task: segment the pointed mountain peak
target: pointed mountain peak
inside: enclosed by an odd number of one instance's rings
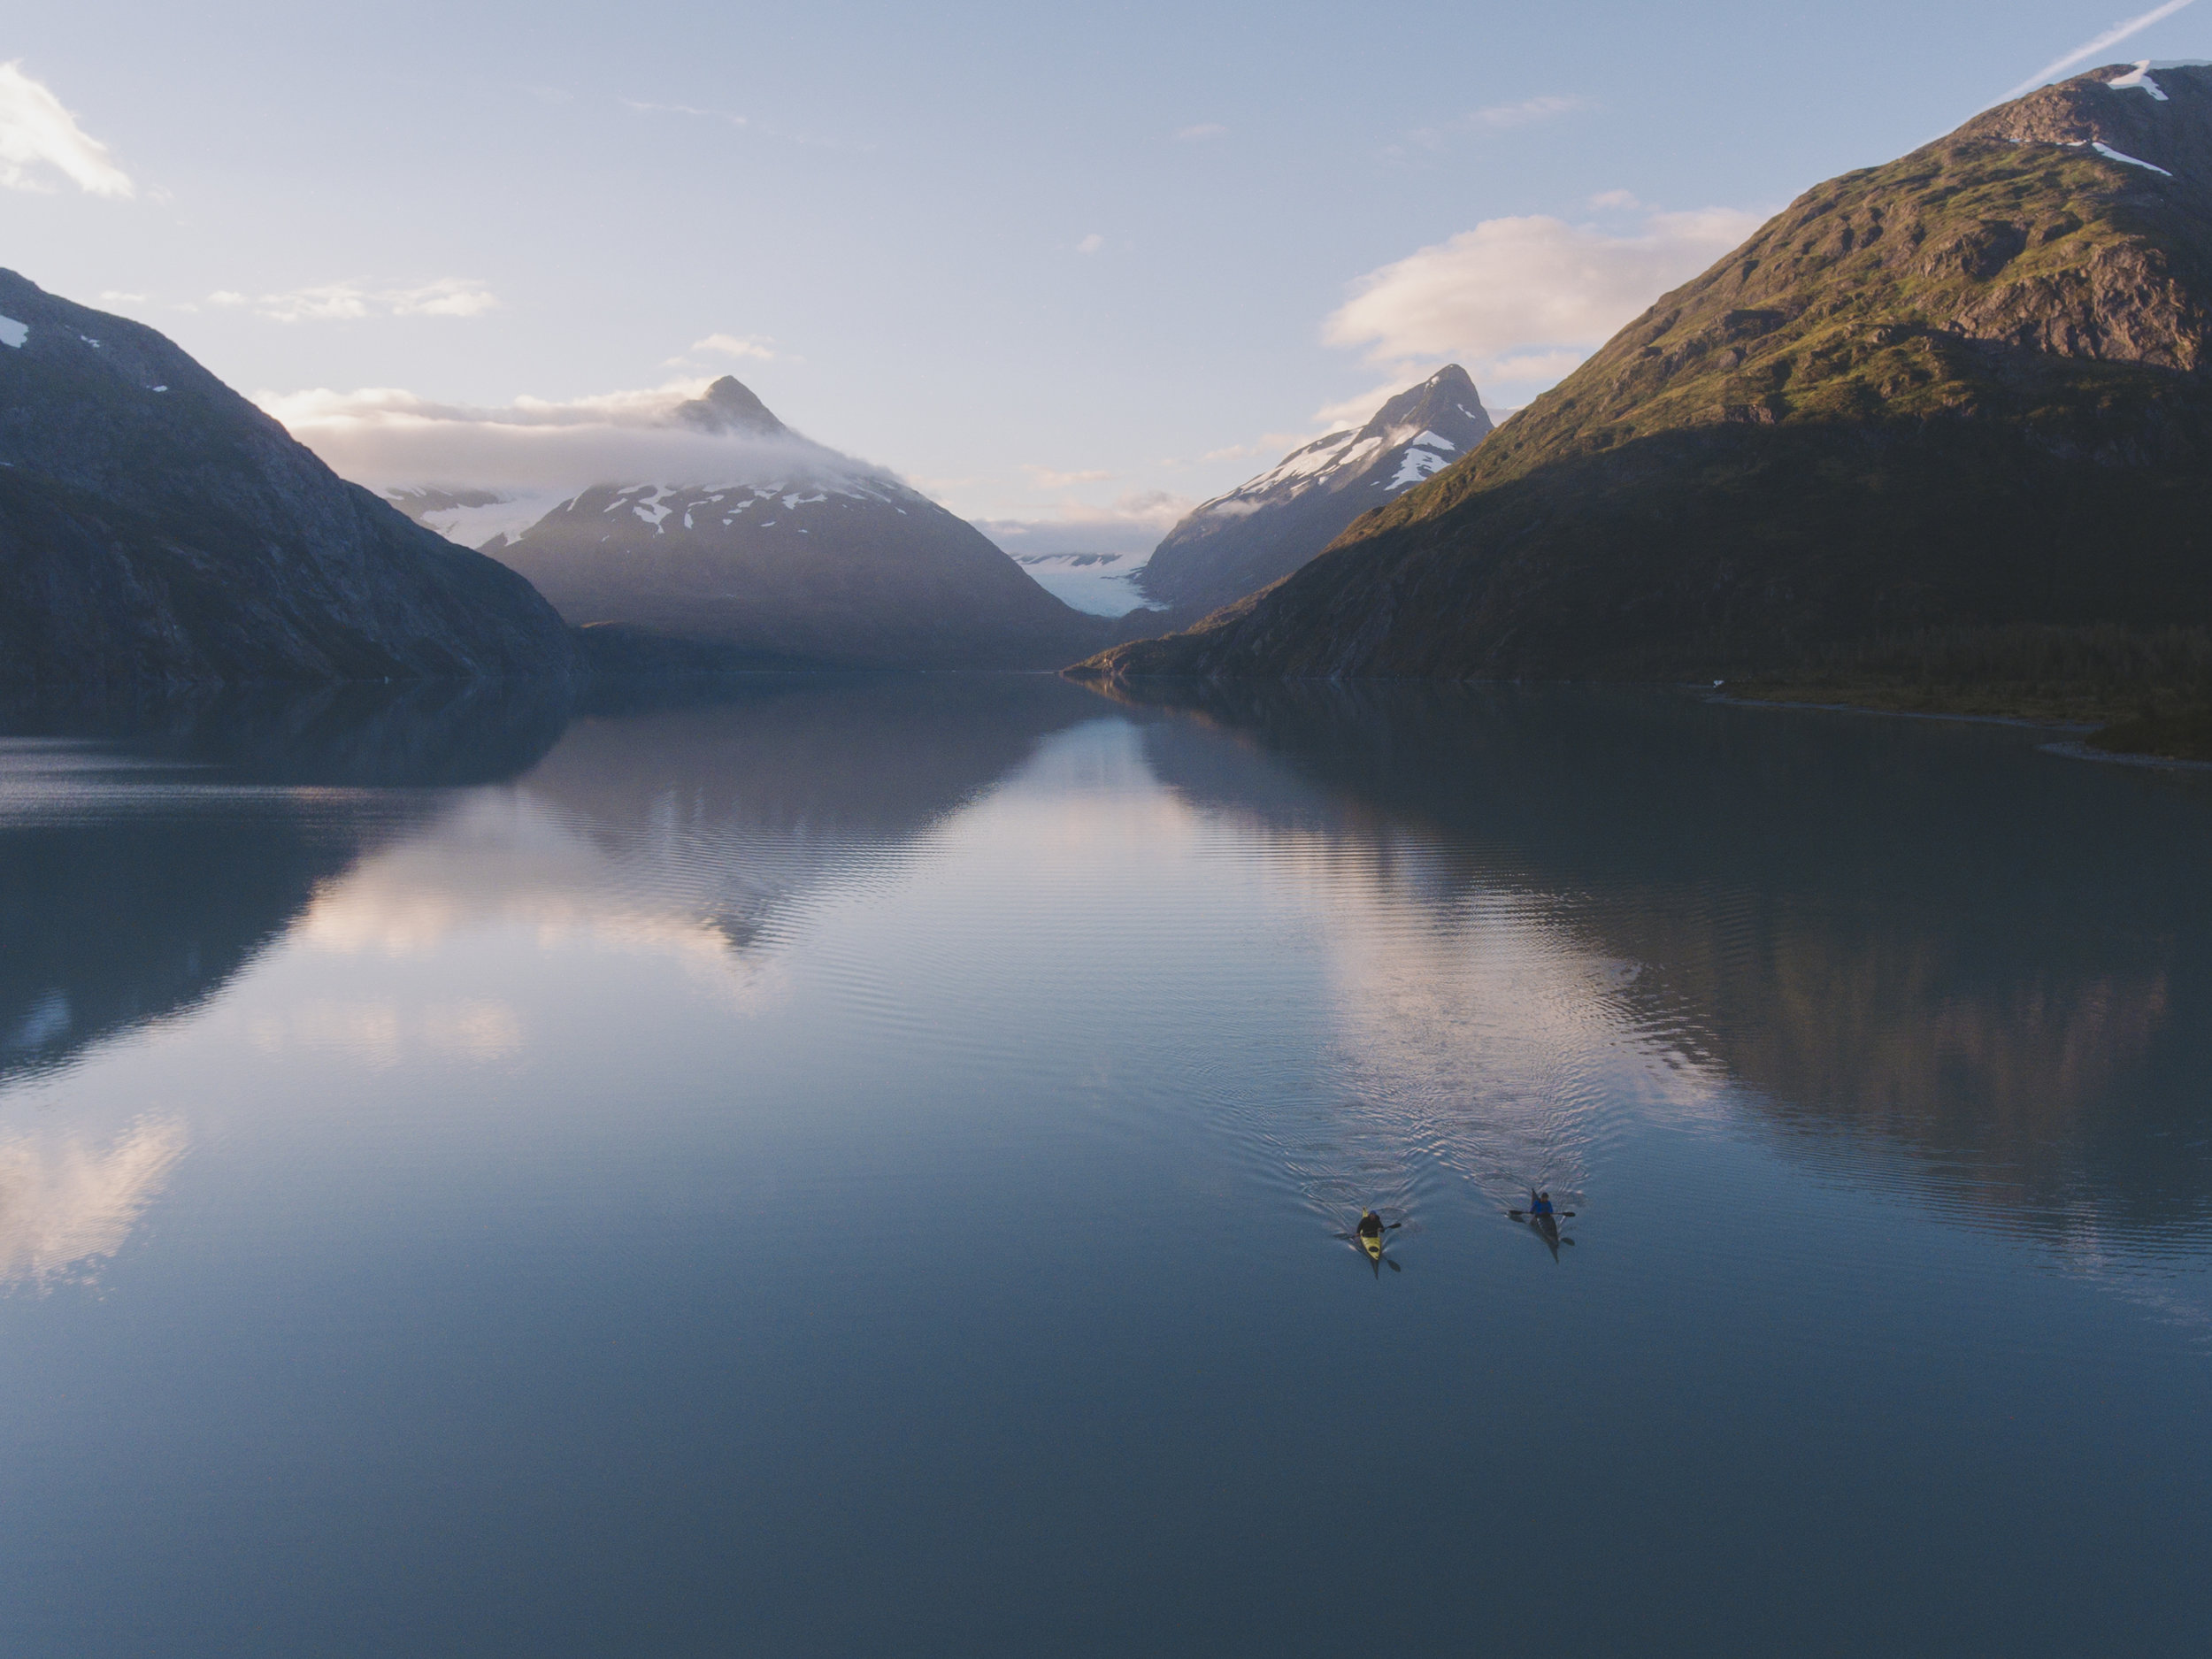
[[[678,405],[673,412],[678,420],[703,431],[718,434],[745,431],[761,435],[780,435],[787,430],[751,390],[732,376],[726,375],[714,381],[701,397]]]
[[[1426,380],[1389,399],[1367,425],[1361,435],[1381,434],[1406,426],[1417,426],[1451,441],[1463,450],[1489,433],[1493,426],[1471,379],[1461,365],[1447,365]]]

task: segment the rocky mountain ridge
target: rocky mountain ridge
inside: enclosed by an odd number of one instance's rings
[[[1361,514],[1388,501],[1463,457],[1487,436],[1493,426],[1471,380],[1459,365],[1452,365],[1389,400],[1363,426],[1326,434],[1296,449],[1271,468],[1192,511],[1159,544],[1137,581],[1145,596],[1184,619],[1192,619],[1279,580],[1324,549]]]
[[[1171,638],[1115,648],[1089,672],[1444,677],[1740,672],[1829,643],[1934,627],[2109,622],[2134,628],[2212,623],[2212,68],[2111,65],[2030,94],[1901,158],[1816,186],[1701,277],[1663,298],[1474,454],[1355,524],[1329,551],[1279,585]]]

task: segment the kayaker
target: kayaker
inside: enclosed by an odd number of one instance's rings
[[[1556,1213],[1547,1191],[1533,1194],[1529,1213],[1532,1217],[1539,1218],[1552,1217]]]
[[[1363,1210],[1356,1230],[1356,1236],[1363,1241],[1379,1241],[1384,1232],[1384,1225],[1378,1215],[1371,1210]]]

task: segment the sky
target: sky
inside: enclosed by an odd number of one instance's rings
[[[529,430],[631,421],[733,372],[806,436],[895,472],[1016,550],[1148,549],[1182,512],[1451,360],[1467,366],[1494,411],[1525,404],[1665,289],[1697,273],[1813,183],[1905,152],[2036,82],[2108,62],[2212,57],[2212,4],[2108,12],[2059,0],[1863,0],[1810,7],[1575,0],[1539,8],[1471,0],[1448,7],[1125,3],[1111,8],[1002,4],[19,4],[0,46],[0,261],[54,292],[157,326],[364,482],[470,484]]]

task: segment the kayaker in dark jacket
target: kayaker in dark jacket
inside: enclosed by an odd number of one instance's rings
[[[1356,1230],[1356,1235],[1363,1240],[1380,1240],[1384,1231],[1384,1225],[1378,1215],[1371,1210],[1363,1210]]]

